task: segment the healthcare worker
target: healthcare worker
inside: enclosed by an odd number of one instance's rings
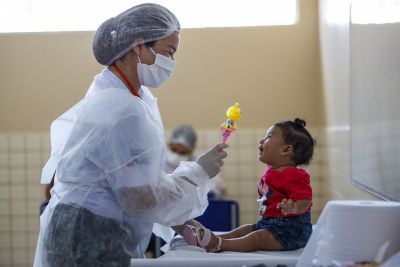
[[[180,27],[178,20],[168,9],[156,4],[143,4],[134,7],[104,22],[97,30],[93,42],[93,50],[96,60],[107,68],[96,76],[85,97],[53,122],[51,129],[51,156],[43,169],[41,183],[49,183],[54,176],[54,186],[51,191],[51,199],[40,219],[40,232],[33,266],[129,266],[131,258],[142,257],[148,243],[154,223],[170,226],[179,225],[203,213],[207,206],[207,182],[219,172],[226,154],[224,144],[218,144],[194,162],[182,162],[172,174],[165,173],[162,169],[166,161],[163,127],[156,100],[147,87],[159,88],[171,75],[175,68],[174,54],[178,48]]]

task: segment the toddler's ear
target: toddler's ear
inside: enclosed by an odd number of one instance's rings
[[[291,145],[285,145],[282,149],[281,151],[281,155],[284,156],[290,156],[293,152],[293,146]]]

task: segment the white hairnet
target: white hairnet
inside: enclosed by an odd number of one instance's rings
[[[130,51],[136,45],[159,40],[165,38],[174,32],[180,32],[180,25],[178,20],[172,12],[160,5],[156,4],[147,3],[132,7],[118,15],[107,20],[100,25],[95,34],[93,41],[93,52],[96,59],[100,64],[108,66],[118,59],[122,57]]]
[[[194,150],[196,143],[197,138],[196,134],[194,130],[190,125],[183,124],[174,129],[174,130],[171,135],[169,142],[170,143],[175,143],[182,144],[188,147],[189,149]]]

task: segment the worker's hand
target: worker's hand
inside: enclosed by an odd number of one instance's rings
[[[298,210],[296,202],[293,202],[292,199],[284,199],[279,203],[278,202],[277,207],[279,210],[280,208],[283,215],[293,214],[297,214],[298,212]]]
[[[228,147],[228,145],[224,143],[220,143],[215,146],[210,150],[207,152],[203,154],[197,159],[197,163],[202,167],[209,176],[211,178],[212,178],[217,175],[220,171],[221,167],[223,164],[223,159],[227,157],[227,153],[223,150]]]

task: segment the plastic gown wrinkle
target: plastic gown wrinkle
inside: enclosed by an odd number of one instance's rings
[[[207,206],[207,194],[209,178],[203,169],[195,162],[184,162],[171,174],[167,174],[162,170],[165,165],[165,149],[163,128],[156,100],[147,88],[141,87],[142,100],[133,96],[114,74],[106,68],[101,74],[97,75],[86,97],[55,121],[51,126],[52,155],[42,174],[42,181],[50,181],[47,176],[56,174],[51,200],[40,219],[40,230],[36,252],[34,266],[63,266],[63,262],[69,266],[91,266],[88,260],[69,252],[79,249],[79,255],[84,255],[90,258],[99,266],[123,266],[127,256],[132,257],[142,257],[146,248],[155,222],[168,226],[181,224],[187,220],[201,215]],[[113,253],[109,251],[120,251],[123,254]],[[74,235],[78,232],[91,234]],[[107,244],[114,244],[111,249]]]
[[[173,174],[167,174],[163,172],[164,178],[159,180],[157,185],[152,186],[148,185],[140,187],[120,188],[116,193],[118,199],[125,212],[131,215],[145,220],[149,220],[160,224],[170,226],[182,224],[188,219],[188,214],[190,214],[189,219],[195,217],[204,212],[208,204],[207,198],[201,197],[205,191],[207,180],[201,184],[202,190],[192,182],[189,182],[181,177]],[[199,166],[193,166],[193,168],[202,168]],[[183,203],[181,199],[187,199]],[[187,165],[186,168],[192,168]],[[189,164],[189,162],[183,164]]]

